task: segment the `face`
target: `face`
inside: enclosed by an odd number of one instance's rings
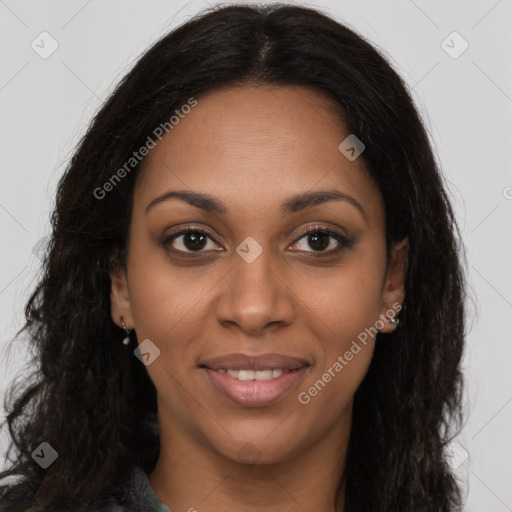
[[[367,370],[373,354],[375,328],[384,333],[394,329],[385,314],[403,301],[403,279],[406,251],[405,243],[392,248],[387,261],[384,208],[380,192],[367,173],[362,159],[349,160],[337,147],[349,135],[328,99],[313,90],[292,87],[250,86],[216,91],[198,99],[198,103],[150,152],[135,187],[126,269],[112,275],[112,318],[119,325],[122,316],[128,328],[135,329],[139,345],[145,340],[150,363],[146,368],[157,390],[160,423],[221,457],[235,461],[252,449],[261,462],[276,463],[304,451],[350,420],[353,396]]]

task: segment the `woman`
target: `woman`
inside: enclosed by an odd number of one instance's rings
[[[312,9],[286,5],[221,7],[207,11],[167,35],[149,50],[123,80],[95,118],[59,184],[51,240],[41,281],[26,307],[27,324],[38,367],[26,389],[19,389],[6,418],[13,440],[12,468],[0,475],[21,475],[24,479],[4,491],[0,510],[150,510],[247,511],[273,510],[441,512],[461,510],[461,491],[442,454],[461,422],[461,359],[464,342],[464,283],[454,216],[424,127],[402,80],[375,48],[345,26]]]

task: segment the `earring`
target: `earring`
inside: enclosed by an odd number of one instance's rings
[[[130,343],[130,339],[129,335],[130,331],[126,329],[126,326],[122,317],[121,319],[121,323],[122,327],[125,331],[126,335],[122,342],[124,345],[128,345]]]
[[[388,316],[389,321],[393,324],[395,330],[397,328],[400,322],[399,319],[393,316]]]

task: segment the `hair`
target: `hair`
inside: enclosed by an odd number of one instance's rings
[[[113,264],[124,265],[134,187],[142,162],[138,164],[100,200],[97,192],[175,111],[192,99],[228,86],[242,87],[251,84],[306,87],[322,93],[336,104],[345,127],[366,145],[361,158],[384,199],[387,248],[407,237],[410,247],[405,280],[406,297],[400,314],[401,326],[391,334],[379,335],[371,364],[354,397],[353,418],[344,473],[333,498],[337,510],[348,512],[447,512],[461,509],[462,489],[442,454],[463,422],[461,365],[465,333],[465,285],[462,248],[454,214],[426,129],[404,82],[378,49],[352,30],[316,9],[286,4],[217,6],[202,12],[164,36],[143,54],[97,113],[58,183],[55,207],[51,218],[52,232],[39,281],[26,306],[24,332],[28,335],[35,368],[23,384],[12,382],[5,400],[6,419],[11,439],[8,452],[9,467],[0,476],[22,476],[3,494],[0,511],[53,510],[60,505],[79,512],[103,494],[108,486],[119,486],[118,502],[125,500],[123,485],[130,467],[139,466],[149,473],[157,462],[160,448],[157,421],[156,390],[144,366],[120,342],[124,333],[112,321],[110,313],[110,273]],[[58,461],[45,470],[35,463],[30,454],[45,440],[58,452]]]

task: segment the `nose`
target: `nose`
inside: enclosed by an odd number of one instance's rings
[[[269,330],[286,326],[292,323],[295,312],[294,302],[295,298],[291,288],[290,283],[286,283],[286,277],[276,262],[271,260],[270,251],[264,251],[258,258],[250,263],[241,258],[236,252],[233,256],[231,270],[225,277],[216,305],[216,315],[218,322],[225,327],[238,328],[248,335],[259,336],[266,334]]]

